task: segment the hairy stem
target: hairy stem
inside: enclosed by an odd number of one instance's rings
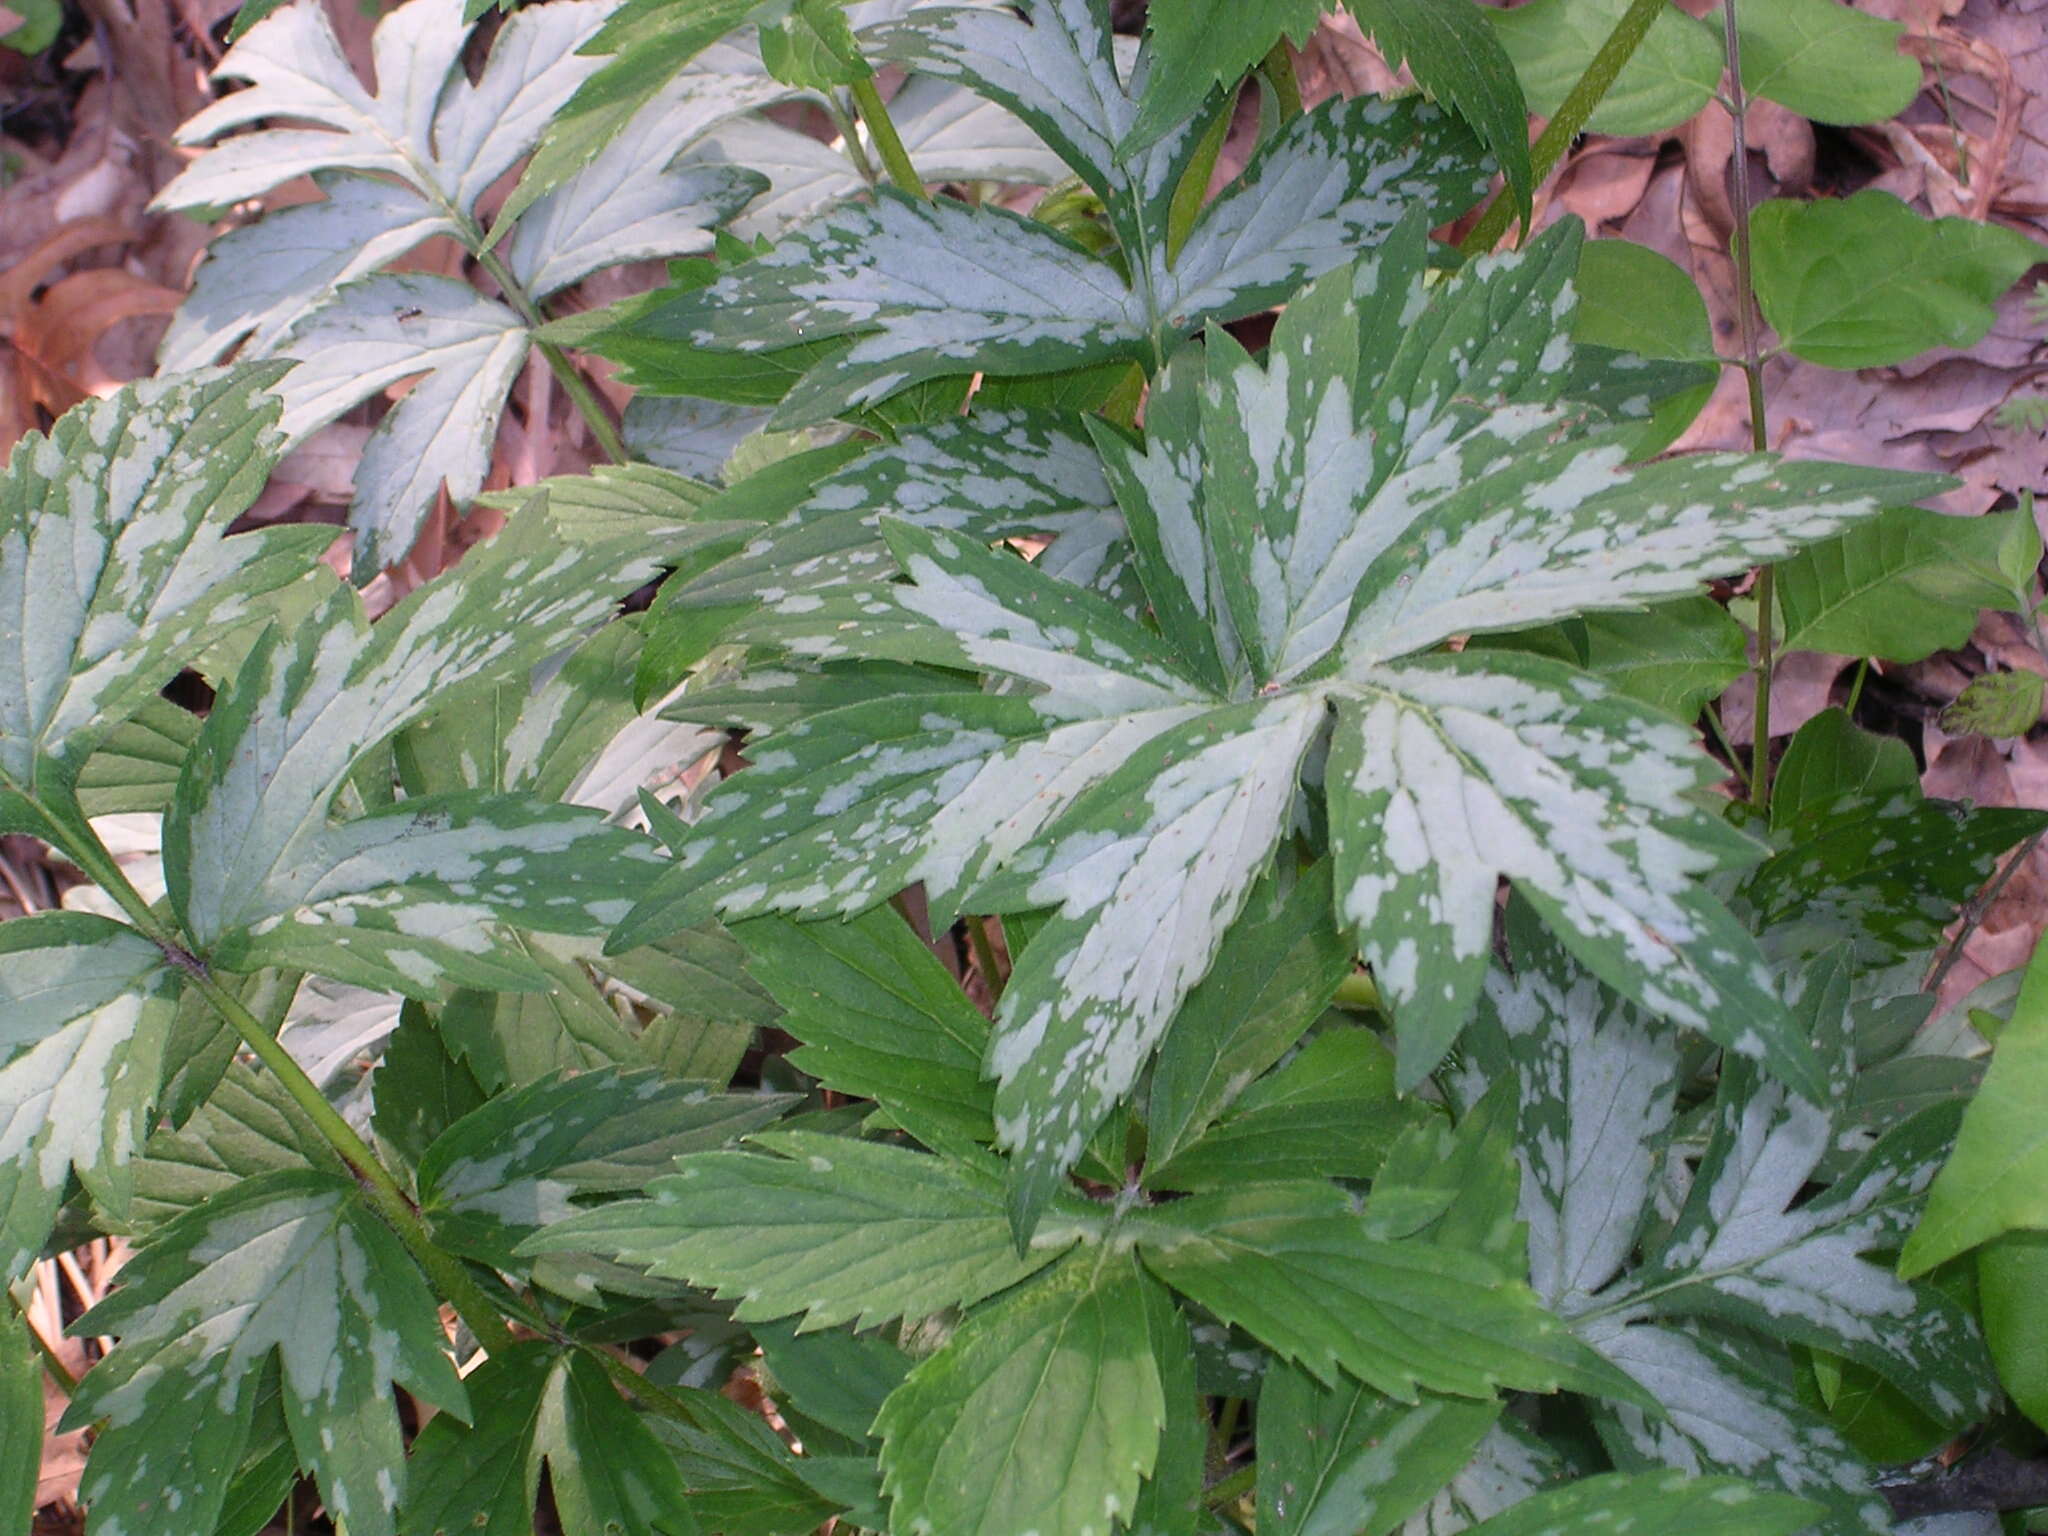
[[[872,77],[854,81],[850,88],[856,105],[892,182],[913,199],[926,200],[928,195]]]
[[[1730,189],[1734,228],[1735,293],[1741,343],[1741,365],[1747,386],[1753,448],[1764,452],[1769,444],[1760,341],[1761,325],[1754,294],[1750,222],[1751,200],[1747,158],[1746,127],[1747,98],[1742,79],[1736,0],[1724,5],[1724,31],[1730,94],[1726,103],[1733,119]],[[1775,667],[1775,572],[1767,565],[1760,570],[1756,584],[1758,619],[1750,803],[1761,812],[1768,809],[1772,777],[1770,720],[1772,686]]]
[[[839,133],[842,151],[862,180],[872,187],[880,181],[880,175],[861,141],[857,120],[842,94],[835,91],[825,93],[823,98],[827,111]]]
[[[1579,134],[1670,0],[1634,0],[1531,148],[1532,181],[1540,185]],[[1507,231],[1517,212],[1512,198],[1504,188],[1460,246],[1465,255],[1476,255],[1492,249]]]

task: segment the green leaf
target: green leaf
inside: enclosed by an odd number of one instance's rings
[[[588,932],[616,921],[654,853],[646,841],[582,810],[516,797],[459,794],[407,800],[335,823],[335,801],[364,752],[469,686],[531,664],[597,622],[652,563],[611,543],[562,548],[545,517],[529,513],[440,579],[417,590],[372,629],[355,594],[335,583],[312,617],[288,635],[270,630],[207,720],[164,826],[165,867],[172,905],[199,949],[230,970],[286,965],[409,995],[432,996],[449,981],[495,987],[531,987],[542,979],[533,964],[500,940],[504,921],[548,931]]]
[[[993,1140],[993,1089],[980,1075],[989,1025],[931,951],[894,910],[880,907],[843,924],[765,918],[740,925],[734,934],[751,954],[750,971],[786,1011],[779,1026],[803,1043],[788,1059],[832,1090],[876,1100],[895,1123],[935,1150],[966,1150]]]
[[[440,1037],[454,1057],[489,1092],[532,1084],[557,1071],[580,1071],[609,1066],[633,1067],[653,1064],[643,1036],[633,1034],[594,980],[590,967],[599,959],[595,940],[561,940],[514,933],[501,940],[501,949],[521,956],[547,982],[544,990],[505,992],[466,987],[451,994],[437,1016]]]
[[[1998,855],[2048,822],[2042,812],[2002,808],[1975,809],[1921,798],[1916,785],[1910,792],[1839,799],[1822,806],[1794,828],[1792,847],[1766,861],[1744,883],[1739,894],[1779,953],[1816,953],[1847,940],[1866,967],[1910,959],[1920,967],[1961,903],[1985,882]]]
[[[1464,1466],[1501,1413],[1500,1403],[1430,1396],[1413,1405],[1393,1401],[1349,1380],[1327,1387],[1302,1370],[1277,1364],[1267,1371],[1258,1399],[1260,1529],[1282,1536],[1382,1536],[1394,1530]]]
[[[777,1387],[776,1401],[831,1429],[854,1446],[865,1446],[884,1400],[911,1370],[912,1358],[883,1335],[840,1329],[799,1333],[791,1324],[758,1324],[752,1329]]]
[[[1576,284],[1580,300],[1571,331],[1575,343],[1604,346],[1645,357],[1716,363],[1718,355],[1706,306],[1692,277],[1667,257],[1647,247],[1622,239],[1593,239],[1584,244]],[[1522,15],[1523,11],[1502,13],[1505,18]]]
[[[1425,1509],[1400,1527],[1400,1536],[1452,1536],[1567,1476],[1570,1470],[1556,1448],[1510,1415],[1496,1420],[1469,1462],[1431,1499]]]
[[[1298,877],[1290,889],[1276,878],[1256,886],[1245,912],[1224,936],[1209,974],[1189,994],[1168,1029],[1152,1074],[1146,1106],[1148,1185],[1184,1151],[1313,1025],[1354,963],[1352,952],[1329,918],[1329,868],[1327,860]]]
[[[379,1141],[397,1150],[406,1164],[414,1168],[434,1140],[450,1126],[486,1101],[487,1093],[467,1066],[455,1058],[424,1006],[409,1002],[401,1009],[400,1024],[387,1043],[371,1082],[374,1110],[372,1123]]]
[[[523,1238],[573,1211],[570,1197],[590,1193],[638,1193],[652,1176],[667,1171],[677,1157],[718,1148],[769,1123],[799,1102],[795,1094],[713,1094],[653,1073],[598,1070],[571,1077],[552,1077],[488,1100],[438,1137],[418,1164],[419,1203],[438,1240],[451,1249],[503,1269],[517,1269],[513,1255]]]
[[[807,1536],[844,1507],[837,1498],[825,1498],[805,1480],[804,1462],[793,1456],[762,1416],[711,1391],[685,1389],[680,1393],[694,1413],[693,1425],[666,1417],[643,1420],[672,1454],[690,1492],[688,1511],[699,1527],[730,1536]]]
[[[184,1533],[212,1527],[228,1488],[218,1469],[238,1463],[256,1397],[252,1378],[275,1353],[282,1370],[285,1410],[300,1463],[314,1470],[326,1505],[359,1536],[396,1536],[394,1494],[404,1480],[403,1449],[391,1382],[457,1415],[470,1411],[441,1332],[435,1300],[390,1228],[360,1205],[354,1180],[326,1173],[293,1170],[249,1179],[162,1227],[123,1270],[123,1284],[73,1328],[120,1336],[116,1350],[84,1377],[61,1426],[66,1429],[105,1419],[80,1487],[98,1522],[134,1532]]]
[[[1749,668],[1746,633],[1721,604],[1704,595],[1662,603],[1644,613],[1609,613],[1479,642],[1527,649],[1565,661],[1595,675],[1617,693],[1681,719],[1692,719]]]
[[[0,785],[24,794],[47,794],[73,776],[96,747],[225,628],[247,615],[251,597],[284,585],[314,564],[331,535],[315,528],[275,529],[227,538],[228,527],[260,493],[279,451],[274,405],[264,395],[282,370],[269,366],[143,382],[65,413],[47,437],[31,433],[17,445],[0,480]]]
[[[200,717],[159,697],[146,700],[132,716],[109,732],[81,769],[75,785],[80,808],[87,817],[136,812],[161,813],[170,803],[182,764],[203,723]]]
[[[145,1233],[260,1174],[309,1168],[348,1177],[348,1169],[276,1077],[237,1061],[202,1107],[176,1131],[162,1130],[150,1138],[134,1170],[135,1193],[129,1219],[132,1227]]]
[[[874,72],[865,59],[839,0],[794,0],[787,13],[774,23],[764,23],[759,32],[764,64],[774,77],[806,90],[821,90],[871,79]]]
[[[1628,1531],[1633,1536],[1783,1536],[1807,1528],[1819,1511],[1809,1501],[1761,1491],[1736,1479],[1673,1474],[1614,1474],[1581,1480],[1569,1487],[1543,1491],[1472,1528],[1472,1536],[1542,1536],[1563,1530],[1605,1528]]]
[[[505,1353],[494,1354],[468,1380],[479,1408],[473,1427],[440,1415],[423,1430],[414,1445],[405,1507],[406,1531],[477,1531],[482,1536],[531,1536],[541,1468],[546,1464],[555,1511],[566,1536],[600,1536],[657,1529],[687,1529],[688,1493],[672,1456],[635,1412],[624,1403],[596,1362],[583,1354],[559,1352],[542,1340],[522,1340]]]
[[[1751,94],[1765,96],[1816,122],[1845,125],[1879,122],[1905,111],[1920,91],[1922,74],[1919,60],[1902,54],[1897,46],[1905,31],[1903,24],[1867,14],[1834,0],[1777,0],[1737,12],[1744,85]]]
[[[1786,349],[1811,362],[1842,370],[1894,364],[1935,347],[1966,348],[1985,336],[1995,319],[1994,303],[2044,254],[2044,246],[2014,231],[1961,218],[1927,219],[1889,193],[1869,188],[1843,200],[1765,202],[1751,216],[1754,277],[1760,307]],[[1811,4],[1873,26],[1887,25],[1826,0],[1811,0]],[[1900,60],[1917,81],[1918,64]]]
[[[43,1363],[29,1333],[32,1326],[26,1314],[10,1307],[10,1315],[0,1321],[0,1516],[12,1529],[31,1530],[35,1519],[44,1427]]]
[[[969,1316],[943,1350],[918,1366],[886,1402],[875,1426],[883,1438],[882,1463],[894,1521],[910,1528],[1021,1536],[1048,1530],[1078,1536],[1108,1536],[1134,1509],[1140,1481],[1152,1472],[1166,1412],[1159,1367],[1149,1348],[1146,1290],[1153,1285],[1129,1256],[1097,1251],[1075,1257],[1000,1302]]]
[[[2009,530],[2008,513],[1961,519],[1914,507],[1893,507],[1854,530],[1804,550],[1778,567],[1777,590],[1784,630],[1783,647],[1906,662],[1966,644],[1983,608],[2001,608],[2009,596],[1997,566],[1997,551]]]
[[[1502,1090],[1482,1097],[1459,1117],[1454,1129],[1438,1114],[1419,1115],[1393,1144],[1373,1185],[1365,1213],[1367,1232],[1374,1237],[1417,1237],[1444,1248],[1473,1253],[1517,1269],[1525,1251],[1525,1233],[1516,1218],[1521,1176],[1515,1158],[1513,1100]]]
[[[1237,1183],[1325,1177],[1361,1179],[1375,1177],[1396,1136],[1429,1113],[1413,1101],[1394,1097],[1394,1056],[1370,1029],[1337,1027],[1319,1034],[1286,1064],[1242,1090],[1226,1112],[1173,1157],[1162,1159],[1149,1150],[1143,1180],[1149,1188],[1186,1190],[1221,1189]]]
[[[1789,828],[1820,815],[1829,804],[1850,795],[1864,801],[1882,801],[1901,794],[1912,796],[1919,785],[1919,770],[1909,747],[1897,737],[1876,735],[1858,728],[1843,709],[1832,708],[1822,711],[1795,732],[1782,757],[1774,779],[1771,810],[1773,828]]]
[[[590,1251],[739,1300],[734,1315],[744,1322],[803,1313],[803,1328],[827,1328],[849,1320],[863,1329],[899,1316],[915,1319],[1004,1290],[1052,1261],[1074,1234],[1051,1232],[1021,1257],[1011,1242],[999,1178],[991,1161],[971,1164],[896,1147],[798,1131],[757,1134],[752,1141],[774,1155],[738,1151],[695,1154],[647,1186],[651,1198],[618,1202],[560,1220],[524,1245],[524,1252]]]
[[[2048,1088],[2048,943],[2036,947],[2010,1021],[1999,1035],[1989,1071],[1964,1118],[1953,1153],[1929,1191],[1925,1214],[1900,1253],[1900,1274],[1916,1276],[2007,1231],[2048,1228],[2048,1124],[2038,1112]]]
[[[1143,148],[1193,116],[1219,86],[1234,87],[1285,35],[1299,47],[1307,42],[1326,9],[1325,0],[1179,0],[1146,12],[1150,64],[1139,113],[1126,135],[1125,149]]]
[[[1243,1185],[1228,1192],[1198,1195],[1135,1214],[1130,1229],[1150,1271],[1225,1321],[1242,1327],[1328,1385],[1336,1386],[1342,1370],[1391,1397],[1413,1403],[1419,1389],[1489,1399],[1501,1384],[1545,1392],[1564,1386],[1598,1393],[1630,1389],[1579,1344],[1527,1289],[1481,1256],[1420,1241],[1384,1242],[1371,1237],[1343,1191],[1327,1183]]]
[[[1980,1315],[1990,1352],[1997,1366],[1999,1381],[2012,1400],[2037,1426],[2048,1420],[2048,1341],[2048,1318],[2043,1317],[2043,1300],[2048,1297],[2048,1235],[2026,1231],[2005,1233],[1978,1250],[1977,1269]]]
[[[2031,670],[1982,674],[1974,678],[1940,716],[1943,730],[1956,734],[1972,733],[1995,738],[2011,738],[2025,735],[2040,718],[2043,705],[2044,678]]]
[[[1391,67],[1405,62],[1422,89],[1457,112],[1470,124],[1504,173],[1508,192],[1526,217],[1530,206],[1532,172],[1528,156],[1528,107],[1515,65],[1489,23],[1489,16],[1466,0],[1346,0],[1365,32],[1370,33]]]
[[[1719,87],[1725,63],[1715,31],[1673,6],[1660,11],[1641,44],[1586,124],[1591,131],[1619,136],[1653,135],[1679,125],[1705,107]],[[1533,0],[1527,5],[1487,16],[1517,71],[1531,112],[1552,117],[1627,11],[1629,0]]]

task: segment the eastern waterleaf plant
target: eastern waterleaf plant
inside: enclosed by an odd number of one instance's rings
[[[1551,658],[1445,643],[1690,592],[1706,575],[1796,547],[1942,484],[1926,477],[1734,454],[1629,464],[1630,429],[1601,408],[1634,386],[1625,360],[1580,358],[1567,337],[1579,232],[1560,225],[1518,255],[1482,259],[1440,284],[1429,274],[1422,216],[1412,216],[1369,257],[1325,277],[1288,304],[1263,362],[1216,329],[1177,354],[1153,385],[1143,440],[1091,426],[1149,616],[944,528],[884,518],[881,527],[906,580],[776,594],[726,638],[803,664],[798,717],[759,736],[749,769],[713,790],[696,825],[664,828],[676,858],[613,937],[634,944],[712,916],[853,914],[920,880],[938,912],[1047,912],[1005,992],[987,1056],[1018,1234],[1028,1234],[1097,1127],[1131,1087],[1278,846],[1301,835],[1333,860],[1332,914],[1370,963],[1397,1025],[1400,1086],[1412,1089],[1438,1064],[1469,1014],[1488,961],[1497,881],[1506,876],[1593,971],[1673,1025],[1698,1029],[1806,1095],[1823,1092],[1817,1062],[1748,935],[1704,881],[1758,853],[1704,793],[1718,773],[1687,729]]]

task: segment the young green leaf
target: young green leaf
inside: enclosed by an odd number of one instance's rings
[[[944,1349],[918,1366],[885,1403],[875,1426],[883,1438],[882,1463],[894,1521],[909,1529],[974,1531],[986,1536],[1023,1536],[1048,1530],[1078,1536],[1109,1536],[1134,1509],[1139,1482],[1153,1471],[1166,1411],[1158,1363],[1149,1349],[1146,1290],[1155,1285],[1129,1256],[1091,1249],[965,1320]]]
[[[2040,718],[2044,700],[2044,681],[2041,675],[2025,670],[1982,674],[1972,679],[1959,696],[1941,712],[1942,729],[1954,733],[2010,738],[2024,736]]]
[[[1960,218],[1927,219],[1889,193],[1869,188],[1845,199],[1810,202],[1775,200],[1761,205],[1751,219],[1755,284],[1762,312],[1789,352],[1824,366],[1849,370],[1897,363],[1936,346],[1966,348],[1986,334],[1995,319],[1994,302],[2044,255],[2044,246],[2010,229]],[[1828,0],[1805,2],[1873,26],[1887,25]],[[1900,59],[1917,83],[1918,65]]]
[[[1910,748],[1896,737],[1877,735],[1858,728],[1844,709],[1832,708],[1821,712],[1799,729],[1785,749],[1774,779],[1771,809],[1772,827],[1785,830],[1817,819],[1831,803],[1849,796],[1867,802],[1882,802],[1900,794],[1912,798],[1919,784],[1919,769]]]
[[[282,1084],[272,1075],[236,1061],[199,1110],[176,1130],[160,1130],[150,1138],[134,1167],[134,1195],[126,1226],[146,1234],[259,1174],[309,1168],[348,1177],[348,1169]]]
[[[800,1131],[757,1134],[753,1142],[775,1155],[736,1151],[693,1154],[671,1175],[648,1182],[649,1198],[617,1202],[558,1221],[522,1246],[526,1253],[590,1251],[738,1299],[735,1315],[743,1321],[803,1314],[803,1328],[825,1328],[850,1320],[863,1329],[899,1316],[917,1318],[990,1295],[1045,1267],[1073,1240],[1073,1232],[1051,1233],[1020,1257],[1011,1239],[995,1164],[929,1156],[896,1147]]]
[[[1572,336],[1576,343],[1604,346],[1645,357],[1714,362],[1719,358],[1706,305],[1693,278],[1669,258],[1645,246],[1621,239],[1594,239],[1584,244],[1576,284],[1581,300],[1573,320]]]
[[[2048,1234],[2033,1231],[2007,1232],[1984,1246],[1977,1255],[1978,1293],[1981,1319],[2000,1384],[2012,1400],[2037,1426],[2048,1420],[2048,1327],[2043,1316],[2044,1300],[2048,1300]]]
[[[212,1528],[228,1488],[218,1469],[235,1466],[249,1434],[257,1375],[274,1353],[282,1370],[285,1410],[299,1462],[314,1472],[328,1508],[362,1536],[397,1536],[395,1502],[406,1472],[392,1382],[453,1413],[468,1414],[468,1399],[450,1361],[434,1299],[390,1228],[360,1204],[353,1180],[314,1171],[285,1171],[250,1179],[162,1227],[124,1269],[122,1286],[73,1327],[120,1336],[119,1347],[83,1379],[62,1424],[66,1429],[106,1418],[80,1488],[98,1524],[165,1536]]]
[[[1306,43],[1328,8],[1324,0],[1183,0],[1146,12],[1150,64],[1139,114],[1126,134],[1125,149],[1143,148],[1194,115],[1219,86],[1233,86],[1285,36],[1299,46]]]
[[[264,395],[283,370],[274,365],[140,382],[66,413],[45,437],[32,434],[17,445],[0,480],[0,787],[26,796],[59,792],[99,742],[147,701],[223,629],[253,616],[251,598],[292,581],[314,564],[332,536],[319,528],[276,528],[227,538],[229,525],[259,494],[279,453],[274,406]]]

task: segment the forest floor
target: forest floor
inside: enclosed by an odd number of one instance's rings
[[[31,57],[0,48],[0,453],[71,405],[149,372],[156,343],[211,232],[188,217],[149,213],[148,200],[185,162],[173,132],[218,91],[208,80],[237,0],[67,0],[58,40]],[[1749,172],[1756,197],[1836,197],[1877,186],[1932,214],[1994,221],[2048,242],[2048,0],[1851,0],[1860,9],[1906,25],[1905,49],[1924,62],[1925,89],[1896,120],[1851,130],[1820,127],[1764,101],[1749,124]],[[1767,384],[1769,442],[1786,454],[1945,472],[1962,482],[1940,505],[1959,517],[2012,507],[2031,488],[2048,494],[2048,433],[1997,422],[2006,402],[2048,390],[2048,325],[2028,310],[2032,279],[2007,295],[1991,333],[1970,349],[1934,351],[1897,367],[1838,373],[1787,359],[1772,365]],[[1626,237],[1669,255],[1698,278],[1719,332],[1734,350],[1730,118],[1713,105],[1674,131],[1647,139],[1586,135],[1537,198],[1539,224],[1577,214],[1595,235]],[[1875,665],[1857,692],[1857,720],[1903,739],[1919,757],[1928,794],[1982,804],[2048,807],[2048,725],[2007,741],[1946,734],[1939,717],[1973,677],[1988,670],[2048,671],[2048,660],[2009,616],[1985,615],[1969,645],[1911,665]],[[1948,998],[2024,963],[2048,918],[2048,846],[2004,879],[1942,984]],[[290,456],[257,512],[340,524],[361,447],[381,405],[349,415]],[[520,484],[585,466],[592,451],[539,371],[515,396],[490,485]],[[62,1339],[61,1326],[98,1297],[120,1265],[119,1245],[97,1241],[38,1269],[29,1311],[69,1368],[82,1372],[96,1353],[93,1340]],[[1385,90],[1399,79],[1349,20],[1330,20],[1302,52],[1299,71],[1308,98]],[[1774,742],[1850,694],[1855,658],[1798,653],[1777,671],[1769,718]],[[23,838],[0,839],[0,918],[59,905],[77,879]],[[46,1440],[38,1533],[82,1530],[73,1498],[84,1451],[77,1435]],[[368,595],[388,602],[488,530],[445,512],[421,548]],[[1739,375],[1732,370],[1680,447],[1747,447],[1752,429]],[[329,0],[337,26],[365,73],[376,0]],[[1723,701],[1723,726],[1737,747],[1751,746],[1753,701],[1737,692]],[[453,270],[454,253],[425,249],[410,264]],[[273,205],[314,196],[307,184],[271,195]],[[1234,141],[1219,174],[1242,164],[1247,144]],[[1120,21],[1142,8],[1116,0]],[[63,1404],[50,1388],[51,1423]]]

